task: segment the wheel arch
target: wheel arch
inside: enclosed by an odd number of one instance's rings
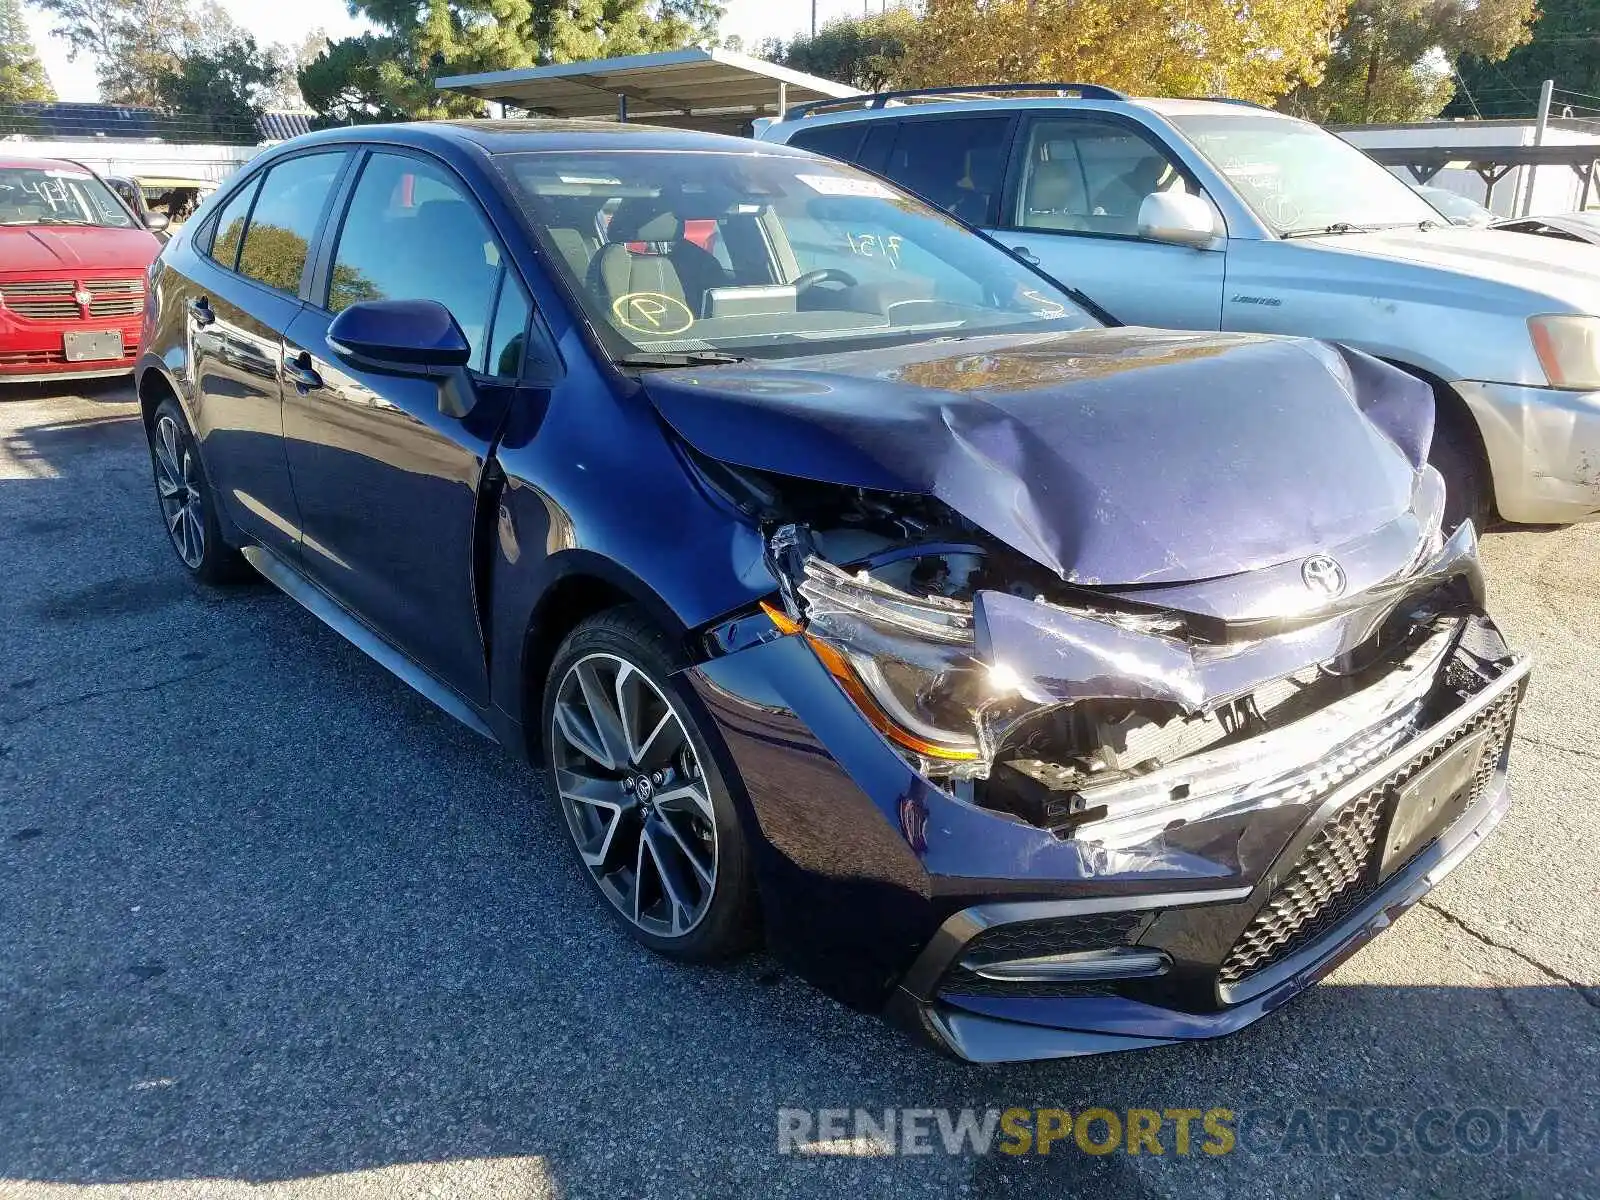
[[[1441,418],[1453,427],[1466,433],[1471,441],[1471,448],[1477,458],[1489,513],[1496,512],[1494,475],[1481,430],[1476,419],[1466,401],[1445,379],[1428,369],[1400,359],[1385,356],[1383,361],[1430,385],[1436,402],[1436,415],[1434,437],[1438,436]]]
[[[177,400],[186,417],[190,417],[180,392],[162,370],[154,366],[142,365],[136,375],[136,391],[140,405],[142,419],[147,432],[153,427],[155,411],[162,401],[170,398]]]
[[[551,559],[549,576],[526,622],[520,650],[520,697],[526,752],[530,762],[539,762],[543,752],[541,718],[547,674],[563,640],[585,619],[612,608],[635,604],[667,635],[681,663],[690,660],[690,631],[660,595],[642,580],[606,557],[582,550],[569,550]]]

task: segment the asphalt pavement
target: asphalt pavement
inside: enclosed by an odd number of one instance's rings
[[[1600,526],[1492,533],[1484,543],[1497,617],[1538,662],[1513,754],[1514,808],[1490,841],[1420,907],[1294,1004],[1224,1041],[1050,1064],[979,1068],[944,1060],[876,1020],[841,1009],[761,955],[717,970],[677,967],[639,950],[601,910],[577,872],[535,776],[437,710],[265,584],[209,593],[184,579],[158,522],[136,407],[125,384],[61,395],[39,386],[0,393],[0,1198],[29,1198],[838,1196],[1600,1197],[1600,853]],[[1085,1153],[1068,1137],[1045,1154],[889,1153],[879,1141],[813,1139],[802,1153],[779,1153],[781,1110],[988,1109],[1229,1110],[1235,1135],[1231,1152]],[[1393,1140],[1336,1136],[1348,1112],[1399,1129]],[[1510,1149],[1514,1121],[1536,1134]]]

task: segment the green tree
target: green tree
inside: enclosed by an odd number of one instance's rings
[[[200,120],[209,133],[224,141],[254,143],[257,139],[256,123],[263,110],[263,99],[277,81],[280,69],[249,33],[241,33],[230,41],[186,51],[173,68],[157,78],[156,88],[158,100],[165,106]]]
[[[711,0],[420,0],[352,0],[352,9],[376,25],[378,33],[338,41],[301,70],[299,80],[302,96],[325,123],[479,114],[482,103],[471,97],[438,93],[433,82],[441,76],[507,69],[653,51],[713,42],[721,8]]]
[[[282,110],[305,109],[306,104],[298,85],[299,72],[327,50],[329,41],[326,31],[319,27],[304,36],[296,43],[275,43],[268,51],[278,71],[278,78],[262,101],[267,108]]]
[[[786,66],[868,91],[886,90],[901,82],[904,57],[918,29],[918,18],[908,7],[899,6],[866,17],[835,20],[823,26],[814,37],[798,36],[782,48],[778,61]]]
[[[1558,87],[1556,112],[1560,112],[1561,93],[1576,93],[1575,104],[1600,109],[1600,0],[1541,0],[1539,17],[1532,28],[1530,40],[1516,48],[1500,63],[1469,53],[1458,59],[1457,67],[1463,87],[1445,112],[1450,116],[1532,115],[1543,79],[1553,79]]]
[[[1317,86],[1299,88],[1281,105],[1288,111],[1326,123],[1375,123],[1425,119],[1437,115],[1452,98],[1455,88],[1450,63],[1464,53],[1497,62],[1528,37],[1528,25],[1534,14],[1535,0],[1352,0],[1342,25],[1333,36],[1323,79]]]
[[[186,3],[169,0],[34,0],[38,7],[55,17],[54,34],[66,41],[72,60],[86,53],[95,60],[101,98],[114,103],[149,105],[159,104],[158,79],[176,70],[187,46],[203,34],[195,13]]]
[[[0,103],[23,101],[48,101],[56,99],[56,94],[38,56],[24,18],[20,0],[0,0]]]
[[[330,43],[323,51],[298,71],[298,86],[307,106],[318,115],[318,126],[345,125],[404,119],[411,114],[406,106],[417,101],[409,93],[413,73],[420,68],[406,59],[409,49],[399,38],[369,34]]]
[[[1319,79],[1331,29],[1336,26],[1345,0],[1086,0],[923,0],[922,14],[903,63],[907,82],[924,86],[1050,80],[1094,82],[1131,91],[1182,96],[1222,94],[1259,102],[1271,102],[1299,83]]]

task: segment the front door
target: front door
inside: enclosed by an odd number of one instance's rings
[[[313,297],[292,324],[286,340],[285,431],[290,468],[302,521],[301,569],[326,592],[458,694],[481,706],[488,699],[484,639],[479,624],[473,545],[479,495],[496,433],[510,403],[531,308],[527,291],[509,267],[474,198],[458,178],[440,162],[395,151],[373,151],[361,167],[335,243],[323,295]],[[436,380],[369,372],[343,359],[327,341],[328,327],[338,312],[361,300],[432,298],[451,310],[475,350],[471,368],[476,404],[464,419],[442,414]]]
[[[1182,189],[1199,195],[1198,185],[1178,161],[1136,125],[1099,114],[1032,116],[1021,133],[999,227],[988,231],[1063,284],[1078,289],[1126,324],[1211,330],[1219,328],[1226,254],[1222,249],[1196,249],[1149,241],[1138,236],[1138,212],[1144,197],[1158,190]]]
[[[292,553],[298,537],[297,517],[283,448],[278,364],[281,334],[301,305],[298,297],[280,295],[236,274],[236,262],[257,187],[257,180],[229,200],[211,232],[208,250],[181,258],[176,266],[187,278],[183,293],[190,369],[196,403],[193,418],[211,481],[222,505],[237,526],[251,538],[282,553]]]

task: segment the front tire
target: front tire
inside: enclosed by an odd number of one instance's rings
[[[158,505],[173,549],[188,573],[202,582],[213,585],[237,582],[250,576],[250,569],[240,554],[224,541],[219,523],[217,501],[201,462],[198,446],[178,401],[167,397],[157,406],[149,427],[149,440]]]
[[[635,608],[607,610],[581,623],[563,642],[547,675],[543,707],[548,789],[590,883],[637,940],[659,953],[685,962],[723,960],[747,948],[754,940],[756,903],[748,845],[712,748],[718,732],[690,701],[693,694],[674,676],[675,657],[669,640]]]

